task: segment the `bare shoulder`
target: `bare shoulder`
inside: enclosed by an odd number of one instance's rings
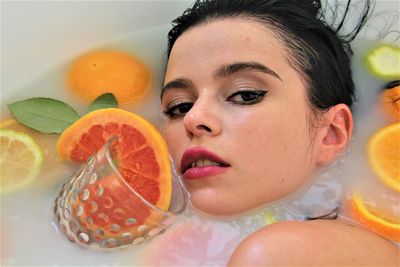
[[[400,251],[393,243],[359,227],[339,221],[334,221],[315,220],[315,221],[299,222],[289,221],[276,223],[263,228],[244,239],[234,252],[228,264],[230,266],[291,266],[295,265],[314,266],[400,266]]]

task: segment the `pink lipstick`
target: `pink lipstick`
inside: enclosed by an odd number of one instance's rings
[[[213,176],[219,174],[228,170],[229,164],[223,160],[218,156],[206,149],[202,147],[196,147],[189,149],[183,154],[181,162],[181,173],[183,174],[183,178],[189,180],[194,180],[208,177]]]

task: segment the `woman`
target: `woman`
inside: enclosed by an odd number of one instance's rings
[[[319,14],[321,6],[320,1],[274,0],[201,0],[174,21],[174,27],[169,34],[168,63],[161,98],[161,104],[165,117],[163,132],[178,172],[183,178],[190,195],[193,206],[204,213],[215,215],[235,215],[287,197],[309,182],[311,176],[319,167],[331,163],[345,149],[352,134],[353,125],[351,109],[354,96],[354,86],[351,76],[349,43],[363,25],[364,18],[346,41],[337,35],[342,23],[334,30],[326,25]],[[237,247],[230,260],[229,265],[394,265],[398,264],[398,251],[390,242],[364,230],[339,221],[314,220],[305,222],[280,222],[266,227],[250,235]]]

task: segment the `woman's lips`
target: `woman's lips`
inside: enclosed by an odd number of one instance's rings
[[[218,156],[206,149],[201,147],[195,147],[188,150],[183,154],[181,162],[181,171],[184,179],[193,180],[207,177],[219,174],[226,171],[230,165]],[[194,165],[200,160],[202,164],[198,164],[206,166],[198,166]]]
[[[183,178],[187,180],[194,180],[204,178],[211,176],[214,176],[224,172],[228,169],[228,166],[206,166],[204,167],[194,167],[189,169],[183,174]]]

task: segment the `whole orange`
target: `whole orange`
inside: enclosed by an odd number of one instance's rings
[[[128,53],[117,51],[95,51],[83,55],[73,62],[68,75],[68,85],[75,95],[79,96],[87,102],[93,101],[99,96],[105,93],[112,93],[116,98],[119,104],[124,104],[135,103],[141,100],[144,96],[150,84],[150,74],[148,68],[138,59]]]

